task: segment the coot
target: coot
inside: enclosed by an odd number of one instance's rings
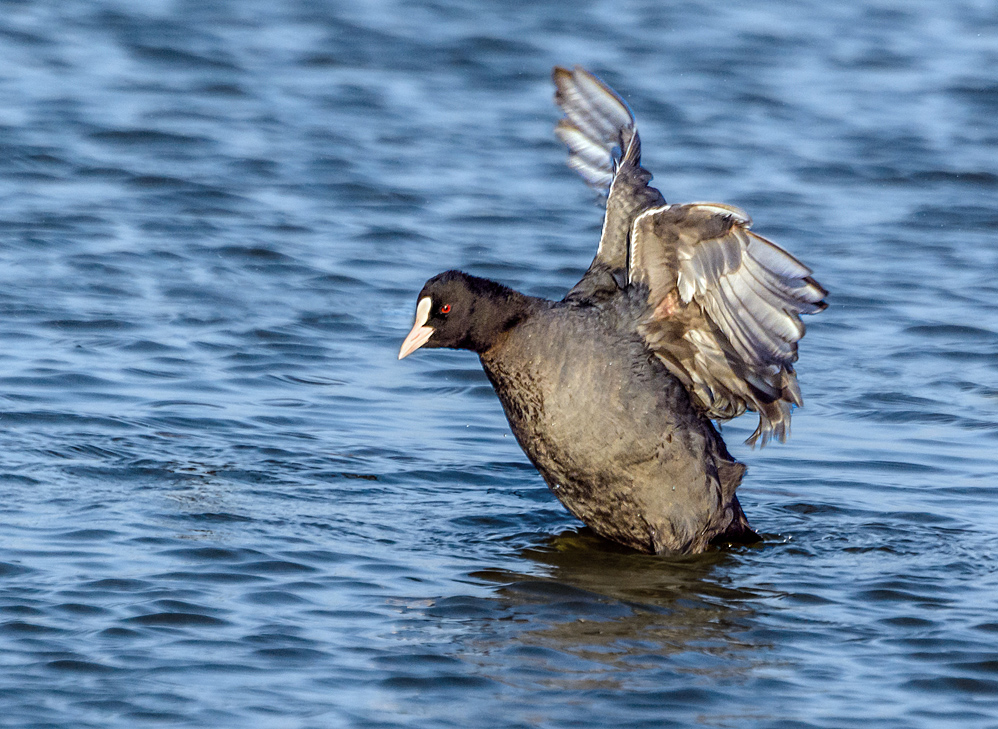
[[[726,420],[751,410],[759,414],[759,425],[747,442],[787,439],[793,406],[803,404],[793,367],[804,328],[799,315],[824,310],[826,291],[811,277],[809,269],[775,244],[750,231],[751,219],[737,207],[715,203],[667,204],[640,163],[640,141],[632,113],[622,98],[592,73],[579,67],[554,69],[555,99],[565,114],[555,132],[569,149],[568,164],[607,198],[605,218],[595,259],[582,279],[558,303],[525,295],[498,283],[453,270],[431,277],[418,296],[414,325],[399,351],[399,360],[422,347],[463,348],[477,353],[522,449],[566,508],[600,535],[643,552],[697,553],[718,542],[750,541],[755,538],[735,494],[746,468],[732,458],[711,420]]]

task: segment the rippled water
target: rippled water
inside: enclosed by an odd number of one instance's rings
[[[998,10],[993,2],[682,3],[264,2],[260,0],[0,2],[0,667],[0,707],[9,726],[420,727],[998,727],[998,239]],[[793,441],[753,452],[741,445],[755,418],[724,426],[733,453],[750,467],[739,497],[764,544],[681,559],[631,554],[594,537],[559,506],[517,447],[473,354],[437,351],[395,361],[421,282],[439,270],[457,266],[543,296],[560,297],[589,265],[602,218],[590,192],[564,167],[548,75],[553,64],[586,63],[617,87],[636,110],[656,182],[669,201],[718,200],[748,208],[757,228],[811,264],[831,293],[829,310],[810,321],[799,373],[808,406],[795,416]]]

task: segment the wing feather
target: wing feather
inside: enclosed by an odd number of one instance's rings
[[[569,149],[568,164],[591,186],[607,197],[605,220],[596,257],[587,275],[573,291],[579,295],[592,295],[596,283],[591,278],[606,272],[626,269],[628,235],[635,216],[648,208],[665,203],[659,191],[648,185],[652,177],[640,164],[640,141],[631,110],[623,99],[599,78],[577,65],[574,69],[554,68],[553,77],[556,88],[555,100],[565,114],[555,128],[555,134]]]
[[[723,276],[720,283],[725,308],[733,313],[734,318],[748,335],[751,341],[748,351],[756,364],[780,363],[794,358],[791,342],[784,340],[766,321],[769,311],[766,302],[758,299],[742,281],[742,276]]]
[[[634,118],[625,102],[612,89],[580,66],[570,71],[562,68],[555,68],[553,78],[556,88],[555,100],[566,115],[555,128],[556,134],[570,149],[569,165],[577,170],[581,169],[574,162],[575,157],[584,156],[590,167],[599,167],[608,173],[610,180],[596,182],[583,175],[587,183],[601,191],[604,195],[608,194],[616,162],[634,133]]]
[[[588,108],[595,110],[591,117],[595,125],[602,129],[606,139],[615,139],[618,135],[620,129],[633,125],[634,121],[633,114],[624,100],[615,92],[595,76],[587,72],[577,73],[574,76],[577,88],[588,103]]]
[[[594,187],[609,186],[613,180],[613,174],[599,166],[594,165],[577,156],[569,159],[568,166],[574,170],[589,184]]]
[[[736,277],[737,285],[741,291],[743,286],[748,292],[740,296],[744,302],[748,296],[751,302],[749,305],[756,314],[757,318],[771,331],[785,341],[790,342],[797,341],[802,338],[805,332],[805,328],[802,322],[786,315],[786,311],[781,305],[784,300],[778,295],[761,286],[752,274],[746,270],[744,274]]]
[[[811,276],[811,270],[775,244],[749,231],[750,218],[737,208],[714,203],[654,207],[637,218],[632,232],[629,280],[647,286],[649,314],[639,328],[649,346],[675,375],[688,385],[694,398],[711,417],[726,419],[750,409],[759,413],[760,425],[747,442],[754,444],[761,437],[763,445],[773,436],[783,441],[789,432],[791,406],[803,404],[793,365],[797,358],[798,342],[806,332],[799,315],[823,310],[826,292]],[[684,333],[680,339],[674,336],[677,325]]]
[[[555,127],[555,133],[568,148],[572,157],[579,157],[590,165],[604,170],[612,175],[613,169],[612,159],[602,144],[588,136],[577,127],[572,125],[564,119]]]

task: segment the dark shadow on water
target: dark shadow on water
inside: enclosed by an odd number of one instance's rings
[[[582,590],[609,600],[617,600],[651,611],[668,610],[676,600],[697,600],[737,602],[754,600],[757,596],[754,592],[729,585],[725,569],[737,563],[738,555],[746,551],[765,548],[766,541],[753,545],[735,545],[713,548],[700,555],[651,555],[639,553],[601,538],[588,528],[567,531],[547,539],[542,545],[522,550],[519,555],[546,569],[525,579],[557,583],[567,589]],[[503,574],[510,575],[515,573],[492,573],[492,580]],[[482,578],[491,573],[481,573]]]
[[[652,556],[628,551],[584,529],[554,536],[541,545],[525,549],[519,554],[538,568],[520,573],[507,570],[486,570],[471,576],[497,584],[493,609],[487,611],[479,638],[464,647],[479,655],[490,671],[505,680],[534,680],[580,689],[580,682],[609,687],[647,675],[708,675],[716,677],[744,674],[766,660],[767,644],[754,635],[756,603],[763,595],[732,585],[728,575],[745,551],[765,548],[765,544],[714,549],[698,556]],[[502,676],[527,659],[531,660],[532,670],[518,676]]]

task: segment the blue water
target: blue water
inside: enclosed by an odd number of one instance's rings
[[[998,6],[985,0],[888,2],[427,2],[0,0],[0,723],[14,727],[494,727],[998,728]],[[809,320],[799,370],[805,400],[790,443],[753,451],[740,444],[756,425],[753,416],[723,426],[730,448],[750,468],[739,497],[763,544],[682,559],[632,554],[598,539],[561,508],[519,450],[473,354],[435,351],[395,361],[424,279],[455,266],[537,295],[560,297],[579,277],[594,253],[602,216],[592,194],[567,168],[555,137],[550,67],[578,62],[600,73],[623,94],[638,115],[648,165],[668,201],[718,200],[746,208],[759,231],[805,260],[831,293],[829,310]]]

